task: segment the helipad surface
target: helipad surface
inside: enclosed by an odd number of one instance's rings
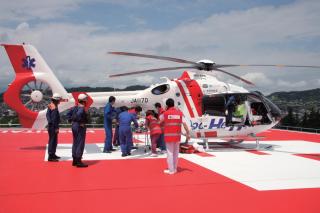
[[[255,141],[246,141],[236,146],[217,146],[210,152],[195,154],[180,154],[179,171],[176,175],[164,175],[162,170],[166,168],[165,154],[155,158],[151,158],[148,153],[144,152],[144,135],[136,136],[139,149],[133,152],[131,157],[122,158],[119,150],[111,154],[102,153],[104,134],[102,130],[88,130],[84,158],[90,166],[84,169],[76,168],[71,166],[71,148],[72,138],[69,130],[60,131],[57,153],[63,161],[56,163],[46,161],[46,146],[48,137],[46,131],[8,130],[1,129],[0,137],[0,212],[143,212],[194,212],[198,211],[207,212],[320,212],[320,205],[318,201],[320,194],[320,135],[276,130],[266,132],[260,135],[267,137],[261,141],[260,150],[255,150]]]

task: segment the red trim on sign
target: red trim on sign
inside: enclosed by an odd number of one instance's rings
[[[194,114],[192,110],[191,106],[184,90],[181,84],[178,80],[175,80],[175,81],[177,84],[181,94],[182,94],[184,100],[186,104],[188,110],[191,117],[192,119],[194,116]]]
[[[246,150],[247,152],[259,155],[269,155],[271,154],[267,153],[261,151],[255,150]]]
[[[33,125],[39,113],[30,110],[24,106],[20,99],[20,92],[23,88],[28,82],[36,80],[31,68],[30,70],[23,67],[23,60],[27,56],[22,45],[2,45],[4,46],[12,65],[14,70],[16,74],[15,80],[10,84],[7,90],[4,94],[4,102],[11,108],[18,113],[19,119],[22,126],[26,128],[31,128]]]
[[[297,156],[306,158],[320,161],[320,153],[314,153],[310,154],[293,154]]]
[[[217,132],[215,131],[211,131],[213,132],[205,132],[205,137],[217,137]]]
[[[194,154],[201,156],[202,157],[215,157],[215,155],[210,154],[206,152],[198,152]]]

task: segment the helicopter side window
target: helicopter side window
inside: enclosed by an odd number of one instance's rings
[[[204,96],[202,102],[202,106],[204,114],[206,114],[216,116],[225,116],[225,98],[222,96],[215,96],[211,97],[207,96]]]
[[[164,85],[160,85],[156,87],[151,90],[152,94],[156,95],[160,95],[165,93],[169,91],[170,87],[169,84],[162,84]]]

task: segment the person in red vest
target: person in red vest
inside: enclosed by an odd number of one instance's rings
[[[186,133],[187,140],[188,142],[190,138],[189,129],[187,125],[183,120],[183,113],[178,109],[174,107],[174,100],[170,98],[166,101],[167,110],[160,116],[160,120],[162,127],[163,125],[164,136],[164,140],[166,144],[167,154],[167,159],[168,169],[164,170],[164,173],[169,174],[174,174],[177,172],[178,158],[179,148],[179,144],[181,140],[181,126],[183,125],[184,128]]]
[[[148,128],[150,130],[151,146],[151,150],[152,152],[151,157],[157,157],[157,152],[156,150],[157,146],[157,142],[160,138],[160,136],[162,133],[159,120],[156,118],[154,113],[152,110],[148,110],[146,113],[146,119],[145,124]]]

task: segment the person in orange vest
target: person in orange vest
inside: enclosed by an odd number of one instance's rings
[[[164,140],[166,144],[167,154],[167,159],[168,169],[164,170],[164,173],[169,174],[175,174],[177,171],[178,160],[179,148],[179,144],[181,140],[181,126],[183,125],[184,128],[186,133],[187,141],[189,141],[190,137],[189,129],[187,125],[183,120],[183,113],[178,109],[174,107],[174,100],[170,98],[166,101],[167,110],[160,116],[160,122],[163,127],[164,135]]]
[[[156,118],[154,113],[152,110],[148,110],[146,113],[146,119],[145,124],[148,128],[150,130],[151,146],[151,150],[152,152],[151,157],[157,157],[157,152],[156,150],[157,146],[157,142],[160,138],[160,136],[162,133],[159,120]]]
[[[161,154],[164,154],[166,151],[166,146],[164,141],[164,137],[163,132],[160,136],[160,138],[159,138],[157,146],[161,149]],[[160,103],[158,102],[153,106],[155,106],[158,116],[157,115],[158,119],[165,111],[162,107]]]

